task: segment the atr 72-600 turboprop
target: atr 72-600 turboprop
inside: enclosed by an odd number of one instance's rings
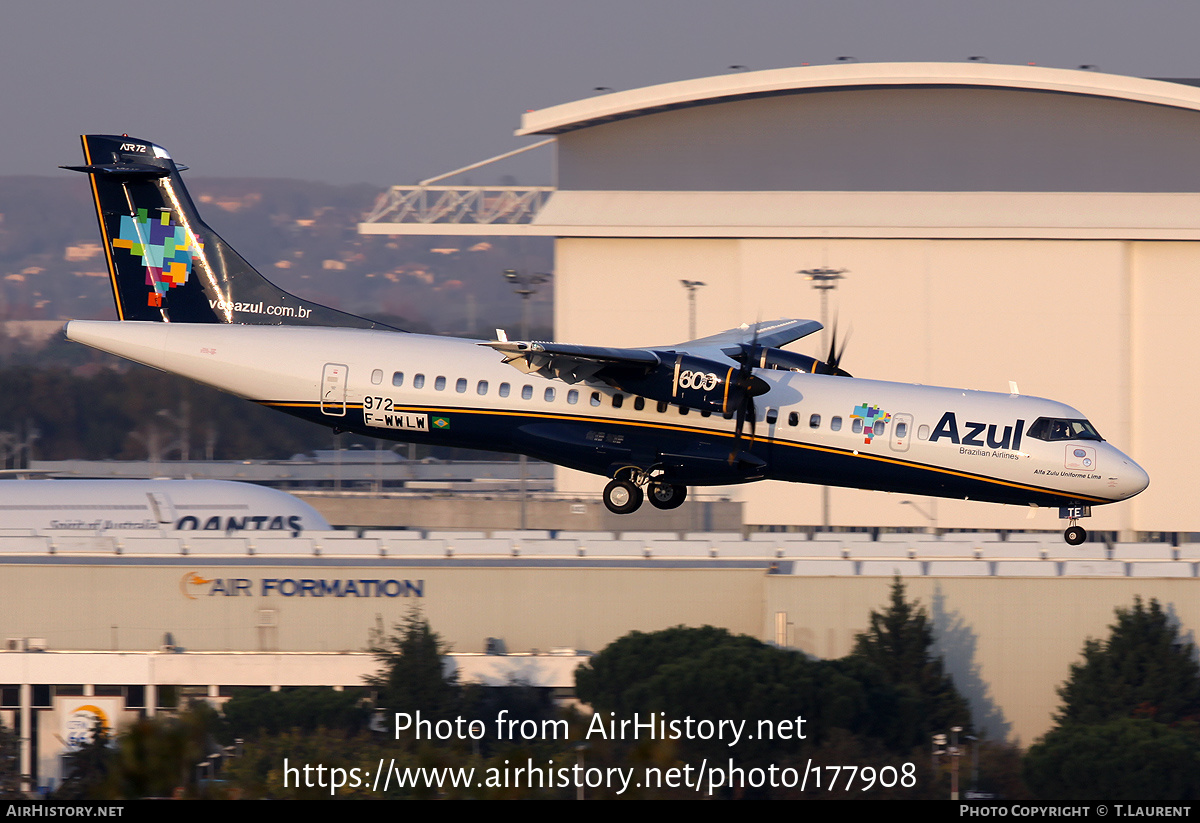
[[[1073,407],[1041,398],[857,379],[840,369],[833,348],[825,361],[778,348],[822,328],[808,319],[757,323],[684,343],[643,348],[611,348],[501,339],[485,342],[413,334],[303,300],[270,284],[201,220],[170,155],[158,145],[125,136],[84,135],[85,165],[64,167],[89,174],[120,322],[70,321],[66,331],[71,339],[331,427],[384,439],[514,452],[610,478],[602,496],[615,513],[634,512],[646,497],[655,508],[670,509],[683,503],[687,486],[729,484],[771,479],[1034,506],[1059,506],[1070,520],[1065,539],[1075,545],[1087,537],[1076,521],[1095,505],[1123,501],[1147,488],[1148,473],[1110,443]]]

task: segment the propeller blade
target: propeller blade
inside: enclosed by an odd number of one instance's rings
[[[837,376],[851,377],[851,374],[840,368],[840,363],[849,340],[849,332],[839,342],[837,332],[837,322],[836,317],[831,328],[830,347],[825,363],[827,369],[826,373]]]
[[[761,355],[758,343],[758,330],[756,326],[750,346],[742,342],[740,362],[737,374],[737,381],[740,395],[736,413],[735,435],[729,458],[729,465],[734,465],[740,452],[746,417],[749,415],[751,445],[754,438],[756,415],[754,397],[765,393],[771,387],[765,381],[753,374],[755,362]]]

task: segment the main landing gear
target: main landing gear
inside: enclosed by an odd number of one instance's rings
[[[628,514],[637,510],[647,497],[652,506],[661,510],[669,510],[679,507],[686,499],[687,490],[685,486],[666,483],[653,479],[651,473],[640,469],[630,468],[624,470],[614,479],[607,484],[603,493],[603,499],[606,507],[615,514]]]

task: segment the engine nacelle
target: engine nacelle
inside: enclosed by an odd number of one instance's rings
[[[828,363],[810,356],[777,348],[769,348],[763,347],[754,352],[753,359],[754,367],[759,368],[801,372],[815,374],[829,374],[841,376],[851,376],[841,368],[830,368]]]
[[[679,406],[728,414],[735,413],[747,396],[757,396],[766,392],[770,385],[751,374],[743,374],[741,369],[703,358],[672,352],[656,352],[662,360],[661,365],[646,374],[610,375],[607,380],[622,391]]]

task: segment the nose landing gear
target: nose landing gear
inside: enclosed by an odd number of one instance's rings
[[[1064,532],[1064,539],[1068,545],[1077,546],[1085,542],[1087,535],[1086,530],[1078,525],[1078,519],[1091,516],[1091,506],[1075,505],[1060,507],[1060,518],[1069,520],[1068,528]]]

